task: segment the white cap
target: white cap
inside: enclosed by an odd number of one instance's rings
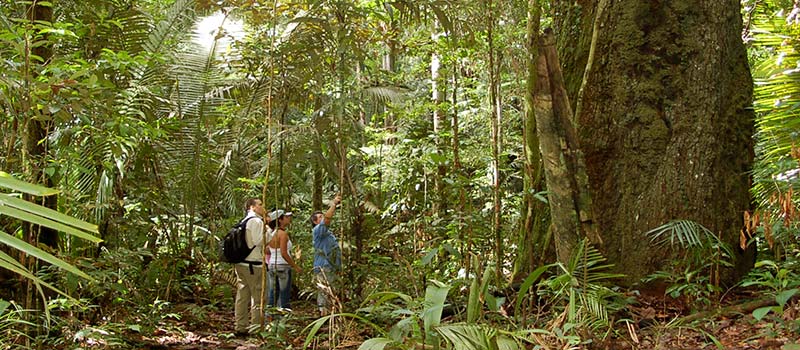
[[[270,220],[274,221],[275,220],[282,216],[292,216],[292,212],[285,212],[284,210],[280,209],[279,209],[269,213]]]

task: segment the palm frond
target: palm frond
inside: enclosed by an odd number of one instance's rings
[[[97,236],[97,226],[42,206],[22,200],[13,195],[7,194],[0,194],[0,215],[9,216],[26,222],[51,228],[82,239],[97,243],[101,241]],[[10,234],[0,231],[0,243],[28,255],[47,262],[52,265],[93,282],[91,277],[76,267]],[[0,268],[7,269],[33,281],[39,291],[43,296],[41,285],[64,295],[60,290],[45,282],[29,271],[21,264],[4,252],[0,251]],[[31,194],[37,193],[42,194],[53,193],[53,190],[32,184],[21,184],[18,180],[5,176],[1,176],[0,187],[18,190]]]
[[[195,0],[176,0],[165,15],[166,19],[158,23],[148,37],[148,41],[143,44],[143,48],[149,52],[159,54],[163,53],[184,40],[185,34],[193,23],[195,16],[194,8]]]
[[[608,313],[606,305],[609,302],[605,299],[600,297],[598,294],[590,292],[580,295],[580,302],[583,307],[580,309],[582,310],[581,319],[585,320],[591,329],[597,329],[605,327],[610,327]]]
[[[607,260],[597,249],[586,240],[583,240],[577,247],[570,260],[567,274],[578,279],[581,287],[586,288],[593,284],[610,282],[614,279],[622,277],[623,275],[604,272],[610,269],[612,265],[603,263]]]
[[[132,7],[124,11],[120,11],[118,16],[119,18],[118,22],[120,25],[119,29],[120,33],[114,39],[118,40],[117,44],[123,50],[136,54],[144,51],[144,45],[147,41],[152,28],[152,20],[147,14],[135,8]]]
[[[800,53],[796,49],[800,41],[800,26],[785,16],[792,11],[779,11],[768,6],[759,6],[752,22],[753,29],[750,34],[753,55],[756,61],[753,65],[753,77],[755,82],[754,97],[754,107],[757,115],[756,150],[757,159],[753,172],[754,180],[753,193],[761,208],[770,208],[770,198],[776,193],[782,192],[799,181],[782,175],[799,168],[798,160],[791,158],[792,148],[800,142],[797,132],[800,126],[800,71],[797,67],[800,60]]]
[[[401,101],[401,98],[409,91],[405,88],[396,86],[371,86],[363,89],[363,91],[367,97],[374,100],[385,104],[388,102],[392,102],[396,103]]]
[[[697,248],[705,246],[712,242],[719,242],[719,238],[708,229],[699,223],[689,220],[673,220],[663,225],[655,228],[645,233],[645,235],[650,236],[651,242],[660,245],[679,246],[685,248]]]
[[[496,341],[497,331],[493,328],[472,324],[449,324],[434,328],[454,349],[474,350],[499,349]]]

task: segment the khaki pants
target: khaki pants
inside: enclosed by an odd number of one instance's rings
[[[235,302],[235,332],[248,332],[248,325],[255,325],[260,326],[263,313],[260,306],[260,302],[262,286],[262,266],[251,266],[239,264],[234,264],[237,277],[237,285],[238,285]]]

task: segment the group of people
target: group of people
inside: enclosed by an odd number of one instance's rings
[[[287,230],[292,221],[292,212],[277,210],[267,213],[260,199],[252,198],[245,203],[246,211],[246,240],[248,247],[255,247],[242,263],[235,264],[235,271],[237,278],[237,290],[235,302],[235,335],[246,336],[253,325],[260,325],[263,314],[260,303],[262,291],[262,274],[263,262],[266,261],[267,273],[268,305],[286,309],[290,309],[290,301],[293,273],[302,273],[302,269],[293,259],[291,253],[293,244]],[[337,206],[342,200],[338,194],[332,201],[326,212],[316,211],[311,216],[314,253],[313,266],[314,280],[317,286],[317,304],[320,315],[328,314],[331,303],[330,297],[337,278],[337,273],[341,267],[341,251],[335,236],[329,227]]]

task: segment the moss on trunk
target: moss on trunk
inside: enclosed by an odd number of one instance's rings
[[[597,54],[584,96],[583,109],[577,118],[581,148],[585,155],[597,222],[603,237],[605,254],[632,283],[658,269],[670,255],[650,245],[643,233],[672,219],[687,219],[700,222],[736,248],[742,223],[742,212],[750,208],[749,173],[753,159],[753,136],[752,85],[745,50],[740,38],[741,21],[738,2],[654,1],[622,0],[613,2],[605,13],[598,40]],[[736,269],[726,275],[728,281],[733,280],[752,265],[753,253],[737,250]],[[565,72],[568,82],[578,80],[583,71],[576,66]],[[592,32],[583,30],[582,38],[590,37]],[[582,46],[575,50],[582,52],[589,47]]]

